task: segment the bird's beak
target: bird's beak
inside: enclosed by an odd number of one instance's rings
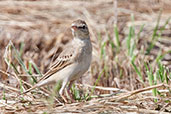
[[[77,30],[77,26],[73,25],[70,27],[74,30]]]

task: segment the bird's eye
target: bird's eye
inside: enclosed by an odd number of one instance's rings
[[[81,27],[84,29],[87,27],[84,25]]]
[[[84,24],[83,26],[77,27],[81,29],[85,29],[86,27]]]

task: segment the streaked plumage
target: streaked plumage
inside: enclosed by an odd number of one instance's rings
[[[83,20],[77,20],[73,22],[71,26],[72,33],[74,38],[73,39],[64,49],[58,57],[50,67],[50,70],[46,73],[43,76],[36,85],[35,85],[31,88],[25,91],[24,93],[26,93],[36,88],[44,86],[49,84],[56,83],[59,81],[62,81],[62,86],[59,92],[61,96],[62,96],[64,89],[66,86],[68,82],[72,82],[83,75],[88,69],[90,65],[92,56],[92,47],[89,35],[89,33],[87,25]]]

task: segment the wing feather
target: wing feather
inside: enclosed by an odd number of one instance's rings
[[[51,65],[49,71],[48,71],[40,78],[39,82],[48,78],[55,73],[62,69],[70,64],[72,64],[75,56],[74,53],[75,52],[74,48],[69,47],[71,48],[70,51],[70,53],[67,48],[63,51],[62,52],[58,57],[55,62]]]

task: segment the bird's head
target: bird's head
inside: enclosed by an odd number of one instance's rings
[[[79,19],[79,20],[74,21],[71,26],[72,33],[74,37],[74,38],[85,39],[89,38],[89,32],[88,27],[85,21]]]

